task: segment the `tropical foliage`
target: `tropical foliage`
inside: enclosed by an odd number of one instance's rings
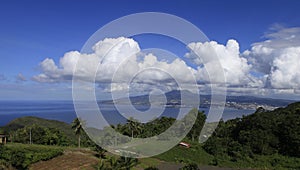
[[[205,114],[202,112],[198,112],[198,111],[194,109],[186,115],[181,121],[177,122],[176,121],[176,119],[168,117],[163,117],[157,118],[149,122],[145,123],[141,123],[137,120],[135,120],[132,118],[128,119],[126,124],[119,124],[115,126],[111,126],[116,130],[124,135],[132,137],[145,138],[150,137],[161,134],[162,133],[172,126],[175,122],[177,123],[170,133],[171,133],[170,136],[181,136],[179,135],[183,133],[183,130],[185,130],[185,126],[189,126],[192,128],[191,129],[187,136],[190,139],[194,141],[194,140],[199,138],[199,135],[206,118]],[[191,125],[194,123],[193,127]],[[192,121],[195,120],[195,123]]]
[[[138,159],[134,158],[121,156],[117,160],[115,157],[111,157],[107,159],[100,159],[99,163],[96,167],[97,170],[129,170],[136,166],[139,162],[138,163]]]
[[[50,145],[54,145],[67,146],[70,142],[69,140],[64,133],[59,130],[55,128],[48,128],[39,126],[39,125],[34,124],[30,126],[29,126],[16,130],[16,132],[14,134],[14,142],[23,143],[30,143],[30,139],[31,141],[31,143],[37,144]]]
[[[8,167],[11,165],[18,169],[27,169],[30,164],[37,162],[42,160],[45,161],[62,154],[64,150],[58,147],[52,147],[37,145],[12,144],[7,144],[9,145],[0,146],[0,160],[4,161],[6,162],[5,166]]]
[[[80,149],[81,140],[81,136],[83,132],[82,120],[81,120],[78,118],[76,118],[72,123],[72,128],[77,136],[78,136],[78,146]]]
[[[178,125],[164,138],[159,139],[161,140],[181,134],[183,130],[190,130],[184,140],[191,144],[191,148],[175,147],[168,151],[155,157],[161,160],[182,163],[186,165],[182,168],[188,169],[197,168],[197,164],[219,166],[233,167],[283,169],[300,169],[300,103],[294,103],[285,108],[280,108],[273,111],[268,111],[262,108],[258,108],[254,114],[231,120],[219,122],[218,126],[211,137],[203,144],[198,144],[199,135],[205,121],[206,117],[203,112],[194,109],[180,121],[167,117],[162,117],[154,119],[147,123],[141,123],[131,118],[125,124],[111,125],[112,128],[106,127],[100,133],[108,139],[101,141],[106,145],[113,145],[130,141],[133,138],[144,138],[154,136],[160,134],[168,129],[173,125]],[[35,123],[31,123],[24,118],[15,120],[6,127],[2,128],[5,133],[9,134],[9,141],[28,144],[30,140],[30,131],[32,144],[55,145],[51,147],[40,148],[42,146],[32,145],[10,144],[0,147],[0,169],[8,169],[13,166],[21,169],[25,169],[32,163],[41,160],[46,160],[58,155],[62,154],[62,149],[55,146],[72,146],[78,143],[78,146],[94,148],[97,157],[99,158],[99,163],[95,169],[130,169],[140,163],[136,158],[109,156],[104,149],[93,143],[82,129],[82,121],[75,119],[71,125],[66,126],[65,124],[54,121],[40,120],[48,126],[38,122],[39,118],[27,117]],[[128,137],[115,136],[111,131],[115,130]],[[90,133],[99,133],[99,130],[94,129],[90,129]],[[149,167],[149,169],[155,169],[155,167]],[[53,126],[57,124],[57,129]]]
[[[267,111],[261,108],[259,108],[254,114],[225,122],[221,121],[218,127],[211,138],[205,143],[204,148],[207,152],[215,156],[216,159],[211,164],[217,165],[221,162],[227,159],[233,162],[237,162],[241,160],[248,162],[254,162],[258,155],[267,156],[266,159],[273,158],[275,159],[270,161],[272,165],[281,166],[285,164],[286,156],[291,157],[296,157],[300,158],[300,103],[294,103],[285,108],[280,108],[273,111]],[[288,165],[296,169],[300,167],[299,159],[295,159],[292,164]]]

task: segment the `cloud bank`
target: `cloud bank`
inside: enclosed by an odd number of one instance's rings
[[[193,62],[193,66],[187,64],[180,57],[172,60],[164,60],[161,56],[157,56],[152,53],[144,53],[140,48],[138,42],[130,38],[121,37],[117,38],[107,38],[97,43],[93,46],[93,52],[88,54],[84,54],[77,51],[71,51],[64,54],[56,64],[52,58],[47,58],[39,64],[41,73],[31,78],[35,81],[45,83],[52,83],[67,82],[71,80],[75,69],[77,78],[86,81],[95,81],[102,88],[106,90],[123,90],[128,88],[128,82],[131,81],[142,84],[139,88],[149,88],[157,86],[163,86],[169,91],[176,83],[174,80],[187,84],[192,83],[194,79],[198,82],[199,87],[213,83],[219,83],[219,72],[212,71],[218,69],[223,69],[227,87],[231,89],[248,92],[258,91],[262,94],[265,89],[275,89],[283,91],[299,91],[300,85],[300,28],[281,28],[268,33],[264,37],[266,40],[252,44],[252,48],[241,53],[238,41],[231,39],[225,45],[212,41],[203,43],[199,42],[194,42],[187,45],[188,52],[183,56]],[[216,62],[211,55],[217,55],[222,68],[216,67]],[[209,75],[207,70],[210,70]]]

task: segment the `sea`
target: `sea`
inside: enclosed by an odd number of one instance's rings
[[[14,119],[26,116],[33,116],[42,118],[55,120],[62,121],[67,123],[71,123],[77,116],[74,108],[73,101],[0,101],[0,126],[4,126]],[[117,109],[114,105],[110,104],[99,104],[99,109],[106,120],[110,124],[115,124],[122,123],[126,122],[126,116]],[[250,114],[255,112],[255,110],[243,109],[225,108],[222,117],[224,121],[235,118]],[[178,116],[179,108],[173,107],[164,107],[163,112],[159,115],[155,115],[155,117],[159,117],[163,116],[172,117],[176,118]],[[135,109],[142,111],[146,111],[150,106],[134,105]],[[122,112],[130,111],[130,107],[122,106]],[[203,111],[207,114],[210,108],[199,108],[199,110]],[[131,112],[131,117],[134,117],[134,113]]]

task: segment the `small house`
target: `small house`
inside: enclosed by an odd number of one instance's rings
[[[7,140],[7,136],[3,134],[0,134],[0,144],[6,144]]]
[[[181,142],[177,145],[182,146],[188,148],[190,148],[191,145],[185,142]]]

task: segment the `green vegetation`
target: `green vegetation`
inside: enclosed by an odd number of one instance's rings
[[[76,118],[72,123],[72,128],[77,136],[78,136],[78,148],[80,148],[81,140],[81,136],[83,132],[82,121],[78,118]]]
[[[30,143],[48,145],[55,145],[66,146],[70,144],[70,140],[68,140],[65,134],[56,128],[47,128],[35,124],[28,126],[19,129],[14,132],[14,139],[13,137],[14,142],[23,143]]]
[[[5,161],[7,165],[5,165],[6,167],[11,165],[19,169],[27,169],[30,164],[40,161],[45,161],[62,154],[63,152],[63,148],[59,147],[52,147],[40,145],[34,145],[14,144],[8,144],[6,145],[0,146],[0,160]]]
[[[16,142],[26,144],[30,143],[30,131],[31,133],[31,142],[35,144],[53,145],[66,146],[74,146],[78,144],[78,138],[72,129],[71,125],[60,121],[43,119],[42,118],[27,116],[29,117],[24,117],[18,118],[12,121],[7,125],[1,128],[0,129],[4,134],[8,134],[8,140],[11,142]],[[94,147],[93,143],[84,131],[83,130],[80,136],[81,140],[80,142],[82,146],[87,147]]]
[[[156,169],[161,161],[172,162],[180,165],[181,169],[196,169],[200,166],[205,165],[237,168],[290,169],[300,169],[300,103],[294,103],[284,108],[280,108],[273,111],[267,111],[262,108],[258,108],[254,114],[231,120],[225,122],[221,121],[211,137],[203,144],[198,143],[199,135],[206,118],[204,113],[193,110],[179,123],[173,118],[161,117],[147,123],[141,123],[133,119],[129,119],[126,124],[119,124],[111,127],[124,135],[128,136],[128,138],[117,138],[111,135],[111,129],[101,131],[94,129],[95,133],[105,133],[104,136],[111,140],[104,140],[111,145],[122,141],[133,140],[137,137],[144,138],[160,134],[177,122],[177,126],[167,135],[154,142],[142,147],[136,146],[136,153],[147,150],[148,147],[154,148],[158,145],[162,147],[167,138],[173,137],[182,133],[182,129],[186,128],[196,116],[196,121],[187,135],[184,141],[192,145],[190,148],[176,146],[170,150],[153,158],[141,159],[136,159],[111,155],[102,148],[93,143],[82,129],[82,125],[78,119],[74,120],[72,125],[67,124],[62,122],[31,117],[26,117],[17,119],[1,129],[5,134],[9,134],[9,144],[0,146],[0,169],[9,169],[13,167],[21,169],[26,169],[30,164],[43,160],[48,160],[54,157],[62,154],[65,148],[60,146],[86,147],[93,148],[93,157],[99,160],[99,164],[94,166],[97,169],[133,169],[137,168],[150,169]],[[25,143],[23,144],[18,144],[14,142]],[[30,145],[27,143],[35,143]]]
[[[193,137],[192,134],[195,128],[199,128],[202,123],[196,123],[190,132],[187,136],[186,141],[190,143],[192,147],[189,149],[177,146],[167,152],[157,156],[156,157],[162,160],[170,162],[178,162],[187,164],[192,163],[196,163],[199,165],[209,165],[225,167],[244,168],[292,169],[300,169],[300,103],[294,103],[285,108],[280,108],[273,111],[267,111],[262,108],[258,108],[254,114],[225,122],[221,121],[211,137],[203,145],[192,141],[199,136]],[[198,118],[197,121],[202,122],[201,114],[198,114]]]
[[[152,121],[145,123],[141,123],[136,120],[132,118],[128,119],[126,124],[119,124],[115,126],[112,126],[113,128],[124,135],[131,137],[145,138],[154,136],[163,133],[175,123],[175,128],[173,128],[170,132],[169,136],[165,135],[162,137],[166,137],[179,136],[184,133],[183,132],[183,128],[184,129],[192,124],[193,124],[193,120],[196,120],[190,131],[187,135],[187,137],[194,141],[194,140],[199,138],[199,135],[205,121],[206,117],[204,113],[199,111],[195,109],[193,109],[182,119],[184,120],[176,122],[176,119],[168,117],[165,117],[157,118]],[[163,140],[165,139],[160,139]]]
[[[218,127],[215,131],[212,137],[208,139],[203,148],[210,154],[214,155],[215,158],[211,164],[220,166],[249,167],[285,168],[296,169],[300,169],[300,103],[294,103],[285,108],[280,108],[273,111],[266,111],[262,108],[259,108],[254,114],[225,122],[221,121]]]
[[[67,136],[73,139],[77,138],[76,137],[70,127],[70,125],[64,122],[60,122],[60,121],[44,119],[36,117],[28,116],[24,117],[21,117],[16,119],[12,121],[7,125],[3,127],[2,128],[4,132],[8,134],[12,133],[18,129],[33,125],[34,124],[38,125],[42,127],[49,128],[55,128],[59,130],[65,134]]]
[[[177,146],[166,152],[156,156],[155,157],[161,160],[163,160],[167,162],[186,163],[196,163],[200,165],[207,165],[212,161],[214,157],[206,152],[205,151],[199,143],[197,142],[187,141],[191,144],[191,148],[187,148],[189,149],[179,146]]]
[[[179,169],[181,170],[200,170],[197,164],[195,163],[190,163],[186,165],[183,167]]]
[[[163,117],[155,119],[153,121],[149,122],[143,124],[131,118],[132,119],[128,119],[126,124],[119,124],[115,126],[112,126],[113,128],[124,135],[131,137],[134,137],[145,138],[157,135],[163,132],[171,126],[175,121],[175,119],[173,118],[166,117]]]
[[[160,160],[156,158],[141,158],[143,159],[139,159],[139,163],[137,167],[136,165],[136,169],[142,169],[153,168],[157,168],[155,167],[161,163],[161,160]]]
[[[96,167],[97,170],[129,170],[136,166],[139,162],[138,159],[129,157],[124,157],[122,156],[117,159],[116,158],[112,156],[107,159],[100,159],[99,163]]]
[[[8,161],[1,159],[0,160],[0,170],[13,170],[14,168]]]

